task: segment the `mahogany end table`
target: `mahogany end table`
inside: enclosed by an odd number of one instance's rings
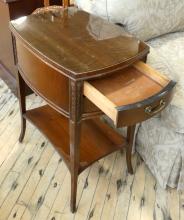
[[[137,123],[141,122],[150,118],[164,109],[170,102],[173,94],[175,83],[154,70],[145,63],[149,48],[146,44],[124,32],[122,28],[95,16],[89,14],[74,7],[63,9],[48,10],[44,12],[20,18],[11,22],[10,26],[16,40],[16,59],[18,70],[17,78],[22,124],[21,134],[19,140],[22,141],[24,137],[26,126],[26,120],[32,122],[51,142],[55,148],[61,155],[67,166],[71,174],[71,211],[75,213],[76,207],[77,183],[78,175],[90,165],[96,161],[111,153],[126,147],[126,152],[127,166],[129,173],[133,173],[131,162],[131,154],[136,122]],[[26,109],[26,105],[25,86],[26,84],[37,94],[47,102],[47,105],[30,110]],[[117,127],[128,126],[127,137],[123,137],[117,133],[100,119],[103,114],[107,115]]]

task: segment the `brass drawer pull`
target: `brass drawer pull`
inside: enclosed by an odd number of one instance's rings
[[[149,106],[145,108],[145,113],[151,116],[152,116],[158,113],[165,108],[166,102],[162,99],[161,101],[160,99],[160,103],[159,106],[155,107]]]

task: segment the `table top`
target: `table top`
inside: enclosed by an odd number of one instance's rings
[[[149,52],[149,47],[145,44],[124,31],[122,27],[113,24],[96,16],[89,14],[74,7],[71,7],[67,9],[58,8],[54,10],[47,10],[41,13],[19,18],[11,22],[10,27],[14,35],[43,60],[73,78],[81,78],[91,76],[95,74],[109,72],[123,68],[128,64],[144,57]]]

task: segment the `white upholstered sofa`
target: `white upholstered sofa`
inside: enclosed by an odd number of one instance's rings
[[[91,13],[109,20],[113,22],[122,24],[123,28],[137,37],[147,42],[151,46],[151,51],[148,57],[147,63],[153,67],[178,82],[177,83],[176,93],[172,102],[169,107],[158,116],[141,124],[138,129],[136,140],[136,150],[141,156],[150,169],[160,185],[164,188],[166,188],[166,186],[175,187],[180,190],[184,190],[184,1],[178,0],[75,0],[78,7]]]

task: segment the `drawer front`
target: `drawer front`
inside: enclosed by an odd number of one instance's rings
[[[133,125],[139,123],[148,119],[158,114],[168,106],[168,105],[171,101],[173,97],[174,93],[175,82],[171,81],[161,92],[146,100],[142,101],[143,102],[133,104],[133,105],[122,107],[117,108],[118,113],[117,114],[117,121],[116,126],[119,127]]]
[[[116,127],[129,126],[146,120],[154,116],[164,110],[170,102],[173,96],[174,92],[174,88],[176,83],[170,80],[144,63],[140,61],[132,66],[120,71],[105,77],[85,82],[84,83],[84,95],[100,109],[108,116],[112,119]]]
[[[17,44],[18,66],[20,73],[28,85],[34,92],[38,94],[49,103],[54,107],[59,110],[63,109],[66,113],[69,111],[69,82],[68,78],[61,74],[57,71],[45,63],[32,52],[27,49],[18,39],[16,43]]]

